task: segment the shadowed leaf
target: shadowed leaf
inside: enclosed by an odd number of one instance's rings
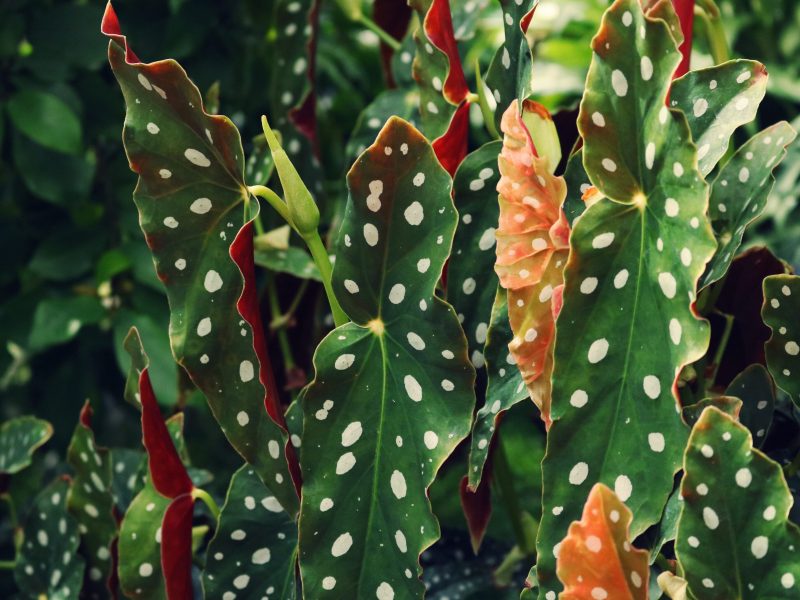
[[[9,474],[14,474],[24,469],[31,464],[33,453],[50,439],[53,433],[52,425],[48,422],[31,416],[23,416],[4,422],[0,428],[0,473]]]
[[[798,325],[800,314],[800,276],[792,275],[775,275],[765,278],[763,283],[764,299],[762,314],[764,322],[773,333],[765,345],[766,360],[769,370],[778,386],[789,394],[795,404],[800,405],[800,345],[800,329]]]

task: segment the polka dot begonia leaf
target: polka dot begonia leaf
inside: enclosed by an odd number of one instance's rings
[[[264,597],[288,600],[296,599],[298,584],[296,577],[297,527],[295,522],[284,510],[248,464],[236,471],[232,477],[217,529],[207,549],[203,585],[206,597],[224,600],[260,600]]]
[[[476,491],[481,482],[492,439],[501,415],[516,404],[528,398],[529,394],[517,368],[515,360],[507,348],[513,336],[508,322],[507,291],[498,285],[492,312],[485,349],[485,356],[487,372],[487,383],[484,406],[478,410],[473,427],[469,457],[468,480],[469,488]]]
[[[798,319],[800,312],[800,275],[773,275],[763,279],[764,303],[762,310],[763,321],[772,331],[772,335],[765,345],[767,367],[778,386],[790,395],[795,404],[800,405],[800,327]]]
[[[739,417],[740,422],[748,428],[753,436],[756,447],[761,447],[766,439],[773,419],[775,400],[775,385],[766,368],[760,364],[753,364],[740,373],[729,385],[725,392],[726,396],[736,397],[742,401],[741,411]]]
[[[14,576],[17,585],[26,598],[46,598],[54,600],[75,600],[79,598],[84,579],[85,564],[83,559],[78,553],[80,542],[79,525],[67,511],[68,478],[60,478],[43,489],[35,499],[24,527],[23,541],[18,550]]]
[[[709,344],[709,328],[692,310],[697,282],[716,245],[707,219],[708,189],[697,169],[696,153],[684,115],[664,107],[671,78],[681,58],[671,31],[679,30],[671,2],[658,2],[646,16],[637,0],[616,0],[606,12],[592,46],[594,53],[578,120],[586,172],[601,195],[575,222],[570,241],[570,256],[564,274],[563,306],[557,322],[552,400],[552,419],[543,466],[543,512],[537,539],[540,598],[549,600],[557,595],[554,548],[565,535],[569,522],[581,513],[580,497],[599,481],[609,486],[634,514],[630,532],[635,536],[660,519],[680,463],[687,432],[676,406],[675,381],[682,367],[702,357]]]
[[[758,107],[766,92],[767,80],[767,71],[760,62],[748,60],[733,60],[722,64],[689,72],[674,82],[670,93],[670,106],[685,113],[696,146],[699,170],[703,177],[708,175],[725,153],[734,130],[754,119]]]
[[[276,273],[288,273],[299,279],[307,279],[321,282],[321,276],[317,267],[312,258],[306,250],[292,245],[282,249],[270,248],[256,251],[254,256],[255,264],[271,270]]]
[[[30,416],[22,416],[7,421],[0,425],[0,473],[10,475],[18,472],[30,465],[35,451],[49,440],[53,433],[52,425],[47,421]]]
[[[526,33],[539,0],[500,0],[503,18],[504,38],[503,44],[498,48],[486,74],[485,81],[497,105],[495,116],[496,125],[499,129],[505,107],[515,100],[521,102],[531,94],[532,90],[531,70],[532,62],[531,50],[526,39]]]
[[[498,186],[500,210],[497,240],[495,269],[502,285],[508,292],[508,317],[514,336],[508,347],[514,358],[533,400],[539,408],[545,424],[549,427],[553,343],[555,336],[555,316],[558,311],[563,281],[563,271],[569,251],[569,228],[562,207],[566,193],[564,178],[553,176],[554,165],[549,157],[538,155],[526,125],[519,113],[516,100],[504,113],[501,126],[504,135],[503,148],[499,158],[500,178]],[[541,114],[547,120],[550,115],[539,105],[526,100],[524,112]],[[583,286],[587,293],[593,292],[595,287]]]
[[[144,452],[138,450],[123,448],[111,448],[110,452],[112,468],[112,492],[115,504],[120,512],[124,514],[133,499],[141,490],[146,479],[147,464]]]
[[[721,169],[712,185],[709,214],[718,242],[718,247],[701,280],[702,288],[722,278],[727,271],[741,244],[746,227],[760,216],[766,206],[768,197],[773,187],[775,179],[772,173],[786,154],[786,147],[797,137],[794,130],[787,122],[779,122],[758,133],[743,144]]]
[[[266,348],[255,286],[252,241],[252,220],[257,214],[257,203],[250,203],[243,178],[244,160],[239,132],[228,118],[205,113],[199,91],[173,59],[144,64],[132,53],[110,4],[104,17],[103,30],[109,37],[109,61],[125,98],[127,108],[123,138],[131,168],[140,176],[134,194],[144,235],[153,254],[157,274],[165,286],[171,310],[170,336],[173,355],[205,396],[229,441],[281,500],[282,505],[293,514],[299,504],[289,469],[296,462],[291,448],[286,455],[286,434],[279,399]],[[269,450],[271,442],[279,446],[277,456]],[[249,203],[249,221],[243,218]]]
[[[565,588],[559,595],[560,600],[612,600],[646,600],[648,596],[649,570],[648,553],[632,546],[629,531],[632,516],[631,512],[612,490],[599,482],[592,487],[584,508],[581,520],[571,523],[566,538],[561,542],[557,562],[557,573]]]
[[[571,227],[575,220],[586,209],[586,203],[583,199],[583,194],[592,187],[583,165],[583,154],[582,149],[577,149],[569,158],[564,173],[564,177],[567,187],[567,195],[564,202],[563,208]]]
[[[470,357],[477,370],[484,365],[483,349],[486,343],[490,316],[497,286],[497,278],[493,271],[495,239],[498,215],[497,195],[496,188],[499,177],[497,161],[502,145],[499,141],[487,143],[467,156],[458,168],[453,181],[453,194],[455,205],[460,217],[453,243],[453,248],[447,269],[447,298],[456,310],[468,340]]]
[[[125,514],[121,524],[118,544],[119,560],[118,572],[122,591],[127,598],[154,600],[166,598],[165,584],[161,563],[162,519],[171,501],[156,491],[151,480],[148,476],[142,489],[133,499]],[[178,413],[169,419],[166,424],[171,437],[176,440],[176,445],[182,448],[183,413]]]
[[[268,94],[270,120],[282,136],[282,146],[294,163],[307,187],[318,195],[323,192],[322,181],[324,177],[321,166],[314,152],[316,133],[315,98],[313,91],[313,82],[316,60],[316,43],[319,15],[319,0],[277,0],[274,4],[274,25],[268,35],[274,58],[272,62],[273,74],[269,77]],[[267,152],[260,157],[263,165],[270,160]],[[265,184],[267,180],[257,181],[251,182]]]
[[[394,599],[423,597],[418,555],[437,540],[440,531],[426,494],[440,466],[469,431],[474,401],[475,374],[467,355],[467,343],[453,308],[434,295],[451,246],[458,217],[451,198],[451,179],[439,164],[430,144],[408,122],[392,117],[348,173],[349,200],[336,247],[333,288],[351,322],[336,329],[321,342],[314,356],[315,377],[303,396],[304,430],[302,452],[303,495],[300,519],[300,563],[305,595],[312,598]]]
[[[692,430],[685,456],[685,473],[682,483],[683,509],[679,522],[675,551],[689,587],[690,597],[700,600],[727,600],[733,598],[800,598],[800,529],[787,519],[792,499],[780,466],[752,446],[752,439],[747,429],[717,409],[711,407],[706,409]]]
[[[82,541],[81,550],[88,568],[88,577],[84,590],[88,594],[100,598],[106,596],[109,592],[107,582],[112,573],[111,544],[117,533],[117,524],[114,514],[114,503],[111,487],[111,465],[108,449],[97,447],[91,427],[91,406],[87,400],[83,408],[67,452],[67,460],[75,473],[67,497],[67,508],[79,525]]]

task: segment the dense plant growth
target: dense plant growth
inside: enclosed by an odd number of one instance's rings
[[[120,249],[104,253],[100,294],[129,372],[115,409],[121,438],[132,428],[145,449],[126,447],[85,401],[62,462],[35,452],[55,433],[48,421],[30,416],[8,419],[0,430],[0,491],[8,506],[13,593],[26,598],[423,598],[656,599],[800,598],[800,534],[792,508],[800,463],[800,280],[791,266],[754,242],[774,234],[774,247],[785,248],[786,215],[766,208],[778,169],[797,133],[786,120],[754,127],[767,92],[768,69],[757,60],[730,59],[720,10],[711,0],[618,0],[567,21],[548,35],[537,33],[537,20],[553,17],[534,0],[448,2],[444,0],[375,1],[370,15],[358,0],[342,0],[324,13],[378,37],[385,88],[360,113],[346,142],[326,108],[318,76],[325,68],[326,27],[317,0],[277,0],[270,15],[271,76],[259,129],[243,141],[237,124],[252,128],[256,117],[223,117],[225,88],[214,84],[203,94],[176,60],[141,61],[110,3],[101,19],[112,73],[125,99],[124,150],[137,179],[132,199],[155,275]],[[78,160],[82,131],[58,97],[21,90],[7,103],[16,141]],[[82,327],[108,319],[94,297],[78,295],[37,307],[28,351],[70,341]],[[133,309],[159,301],[155,290],[165,290],[169,328]],[[135,271],[146,271],[153,291],[121,307]],[[5,387],[23,378],[27,356],[14,343]],[[483,19],[502,22],[496,41],[485,43]],[[44,252],[38,264],[58,272],[60,258]],[[790,195],[796,171],[781,178],[778,192]],[[20,175],[33,189],[37,180],[21,162]]]

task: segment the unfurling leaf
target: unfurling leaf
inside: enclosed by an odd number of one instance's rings
[[[560,600],[588,600],[592,598],[606,598],[616,600],[646,600],[648,596],[649,573],[648,552],[632,547],[629,531],[632,516],[631,512],[612,490],[602,484],[594,484],[583,510],[582,519],[570,525],[567,536],[559,545],[557,561],[557,574],[566,589],[559,595]]]
[[[555,336],[555,316],[558,312],[564,268],[569,250],[569,228],[562,207],[566,193],[564,178],[552,176],[554,158],[537,154],[536,140],[532,139],[515,101],[505,112],[500,126],[504,134],[503,148],[499,161],[501,176],[498,186],[500,208],[495,269],[508,295],[508,315],[514,337],[509,347],[533,400],[539,408],[545,424],[549,426],[553,343]],[[542,106],[529,101],[524,104],[524,112],[539,113],[544,120],[550,116]]]
[[[772,335],[765,345],[767,365],[778,386],[789,394],[794,402],[800,406],[800,327],[799,323],[800,313],[800,276],[792,275],[773,275],[766,278],[763,283],[764,301],[762,312],[764,323],[772,329]]]
[[[438,526],[425,493],[443,462],[468,432],[474,401],[474,373],[467,356],[467,344],[453,309],[434,295],[453,237],[457,217],[450,194],[452,183],[423,136],[405,121],[392,117],[379,134],[375,143],[358,159],[348,175],[349,199],[337,246],[332,288],[352,322],[337,328],[322,341],[314,356],[315,377],[303,396],[304,437],[319,442],[302,446],[303,490],[300,523],[300,561],[304,592],[308,597],[375,598],[421,598],[423,594],[418,555],[438,538]]]
[[[699,321],[692,308],[697,282],[715,247],[707,217],[708,190],[697,168],[696,153],[684,115],[664,107],[671,80],[680,58],[671,27],[677,23],[670,2],[659,2],[646,17],[637,0],[617,0],[607,12],[592,45],[594,52],[578,122],[584,142],[583,159],[589,179],[602,196],[575,221],[556,340],[551,426],[543,466],[543,511],[537,543],[540,598],[556,590],[553,549],[581,508],[578,498],[597,481],[612,487],[633,512],[631,532],[635,537],[660,519],[680,463],[687,432],[676,409],[675,379],[683,366],[702,357],[708,347],[708,324]]]
[[[676,544],[676,554],[688,584],[690,595],[698,600],[727,600],[733,598],[800,598],[800,529],[788,519],[792,498],[779,465],[754,448],[748,430],[729,416],[710,406],[706,409],[692,431],[686,453],[681,493],[684,500]]]
[[[249,197],[243,178],[244,162],[239,132],[228,118],[204,113],[200,93],[175,60],[141,63],[130,49],[110,4],[103,20],[103,31],[109,38],[109,60],[126,100],[127,111],[123,139],[131,167],[140,177],[134,195],[146,241],[154,255],[157,274],[165,285],[171,309],[170,336],[174,356],[206,397],[213,412],[233,447],[249,462],[290,513],[295,513],[298,501],[290,471],[295,462],[293,450],[287,446],[282,411],[268,356],[258,306],[252,254],[253,218],[257,217],[257,204],[253,202],[247,223],[244,216]]]

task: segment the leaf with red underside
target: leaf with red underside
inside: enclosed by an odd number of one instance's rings
[[[503,114],[509,104],[515,100],[522,102],[531,94],[531,76],[532,54],[526,38],[526,33],[539,0],[500,0],[503,16],[505,37],[504,42],[497,51],[488,69],[485,80],[497,104],[495,115],[496,126],[500,127]]]
[[[412,71],[420,91],[420,109],[422,129],[427,138],[433,140],[432,144],[438,160],[452,176],[460,163],[466,155],[468,130],[468,108],[466,99],[469,92],[464,75],[453,30],[452,19],[448,0],[410,0],[410,4],[418,14],[423,23],[414,36],[417,49]]]
[[[508,291],[508,311],[511,328],[514,335],[509,347],[533,400],[539,408],[546,425],[550,424],[550,376],[552,372],[556,306],[554,300],[561,297],[557,291],[563,283],[563,271],[569,251],[569,228],[562,208],[566,193],[564,178],[551,175],[554,168],[549,158],[538,155],[527,128],[518,111],[518,105],[515,101],[503,115],[501,126],[504,136],[503,148],[499,160],[501,177],[498,186],[500,197],[500,218],[497,232],[496,269],[501,285]],[[534,112],[548,118],[547,111],[540,105],[527,100],[524,112]]]
[[[123,139],[131,167],[140,177],[133,196],[140,215],[140,223],[155,260],[156,272],[165,285],[171,310],[170,335],[173,354],[207,398],[212,411],[232,445],[249,462],[292,515],[299,505],[288,464],[297,465],[292,448],[286,449],[286,435],[280,403],[264,341],[264,335],[256,300],[252,246],[252,220],[257,214],[257,203],[251,202],[243,179],[244,161],[239,133],[227,117],[205,114],[200,93],[175,60],[140,63],[121,34],[115,13],[109,4],[103,22],[103,32],[110,37],[109,59],[126,101],[127,111]],[[279,453],[270,452],[270,441],[279,444]]]
[[[194,499],[192,493],[194,487],[161,414],[150,380],[147,365],[139,371],[139,395],[141,406],[142,440],[147,453],[150,478],[149,483],[158,493],[171,501],[165,508],[161,530],[161,564],[164,575],[167,598],[171,600],[192,598],[191,571],[192,550],[191,543],[191,534]],[[125,346],[132,350],[133,363],[142,362],[146,365],[148,361],[136,329],[132,328],[125,341]]]
[[[82,532],[82,553],[86,559],[88,570],[84,588],[87,594],[102,597],[108,594],[109,589],[107,582],[112,573],[111,544],[117,534],[117,524],[114,514],[114,502],[111,489],[112,483],[110,456],[108,450],[97,446],[91,426],[91,406],[87,400],[81,411],[79,422],[75,429],[67,453],[67,459],[74,472],[67,498],[67,509],[80,525]]]
[[[469,486],[469,479],[466,475],[460,482],[459,490],[462,510],[466,519],[473,551],[477,555],[488,526],[492,512],[491,477],[485,477],[473,492]]]
[[[632,519],[632,513],[606,485],[598,483],[591,490],[583,511],[582,519],[571,524],[566,538],[560,544],[557,562],[557,573],[565,588],[559,596],[560,600],[587,600],[591,598],[621,600],[645,600],[648,596],[649,565],[647,551],[631,547],[629,527]]]

